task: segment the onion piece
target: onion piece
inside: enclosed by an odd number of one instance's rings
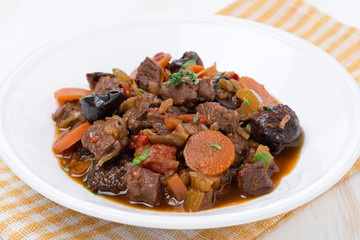
[[[161,103],[160,108],[159,106],[158,112],[161,114],[165,113],[169,107],[173,105],[173,100],[172,98],[168,98],[168,99]]]

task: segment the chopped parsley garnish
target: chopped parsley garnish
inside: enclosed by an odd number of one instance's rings
[[[139,87],[139,91],[143,93],[146,91],[144,90],[140,88]]]
[[[222,147],[220,145],[216,144],[210,144],[210,146],[214,147],[220,150],[221,150]]]
[[[94,163],[96,159],[94,158],[89,159],[91,160],[91,161],[90,169],[88,170],[92,170],[94,165]]]
[[[250,134],[251,128],[251,127],[250,123],[248,123],[245,128],[246,129],[247,129]]]
[[[117,69],[115,68],[112,69],[113,74],[115,74]]]
[[[180,68],[183,69],[185,69],[189,67],[189,66],[196,65],[197,64],[195,59],[191,59],[189,60],[183,64]]]
[[[259,152],[255,155],[254,160],[254,162],[262,161],[266,164],[270,162],[270,155],[267,153]]]
[[[225,75],[226,72],[222,72],[219,76],[221,76]]]
[[[116,109],[112,115],[113,116],[117,115],[117,111]]]
[[[147,148],[142,154],[143,155],[137,156],[139,157],[134,158],[131,164],[131,166],[134,166],[140,163],[140,162],[145,160],[149,154],[149,152]]]
[[[67,167],[61,167],[65,172],[69,172],[71,170]]]
[[[199,117],[199,113],[197,111],[197,113],[193,118],[193,123],[196,123],[198,121]]]
[[[243,100],[246,105],[249,106],[250,104],[250,103],[245,97]]]
[[[187,70],[184,75],[183,71],[180,70],[179,72],[173,74],[169,74],[168,77],[169,80],[165,87],[169,88],[172,85],[176,83],[184,83],[187,81],[193,82],[196,84],[200,83],[199,82],[199,79],[198,79],[196,74],[191,70]]]
[[[270,106],[263,106],[264,109],[268,109],[271,110],[274,109]]]

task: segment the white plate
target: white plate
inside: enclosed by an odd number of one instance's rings
[[[194,228],[212,228],[246,223],[274,216],[295,208],[315,198],[335,184],[350,168],[360,153],[360,96],[357,86],[351,77],[336,61],[314,46],[296,37],[276,29],[253,22],[233,18],[216,16],[159,16],[133,19],[107,24],[84,31],[73,36],[41,48],[24,61],[8,78],[1,90],[0,117],[0,143],[2,156],[11,169],[27,184],[46,197],[64,206],[86,214],[117,222],[140,226],[179,229]],[[186,49],[198,52],[207,67],[216,61],[220,70],[234,70],[241,75],[251,76],[263,84],[276,97],[293,108],[297,113],[306,136],[299,162],[291,174],[281,180],[281,184],[271,193],[249,202],[243,204],[195,213],[169,213],[139,210],[111,202],[92,194],[82,186],[72,181],[61,169],[51,150],[54,134],[54,127],[50,115],[57,109],[52,92],[63,87],[88,87],[84,73],[98,71],[110,72],[113,67],[118,67],[130,73],[146,56],[151,56],[159,51],[170,52],[174,58],[179,58]]]

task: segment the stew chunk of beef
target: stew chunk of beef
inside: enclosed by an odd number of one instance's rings
[[[105,121],[101,120],[95,121],[86,131],[83,136],[81,140],[83,147],[87,149],[94,154],[96,160],[98,165],[102,167],[102,164],[118,154],[124,147],[128,145],[129,141],[128,136],[127,138],[128,132],[126,126],[126,122],[118,116],[114,116],[112,117],[107,117]]]
[[[136,134],[139,130],[147,127],[151,127],[147,121],[144,120],[146,120],[147,110],[150,108],[155,108],[160,106],[161,102],[161,100],[151,93],[146,92],[141,94],[140,94],[137,100],[136,99],[135,107],[132,108],[126,111],[123,116],[127,123],[127,126],[132,133]]]
[[[234,146],[235,152],[235,158],[233,164],[230,166],[235,167],[240,167],[247,155],[248,151],[248,146],[247,141],[240,136],[236,133],[234,134],[232,134],[232,136],[230,138]]]
[[[196,111],[200,114],[205,115],[210,122],[212,123],[217,122],[219,126],[219,129],[225,132],[226,134],[235,132],[239,125],[239,118],[237,112],[233,110],[227,109],[223,107],[218,103],[212,102],[205,102],[207,103],[200,104],[196,107]]]
[[[139,167],[138,165],[131,167],[131,163],[127,163],[126,166],[127,170],[126,171],[126,180],[128,191],[127,196],[130,201],[139,202],[143,202],[151,205],[156,206],[160,205],[163,199],[163,193],[162,186],[160,180],[160,174],[151,171],[151,170]]]
[[[254,196],[266,193],[272,191],[275,187],[275,185],[270,178],[266,170],[266,165],[262,160],[257,162],[243,165],[238,171],[237,178],[237,184],[241,195],[248,196]]]
[[[91,90],[94,90],[96,86],[100,79],[100,78],[105,77],[115,78],[115,75],[108,73],[99,72],[96,72],[92,73],[87,73],[86,76],[88,82]]]
[[[140,89],[147,90],[148,90],[150,84],[156,84],[160,88],[160,84],[162,72],[161,68],[151,59],[148,57],[139,65],[138,70],[135,80]]]
[[[289,145],[297,140],[301,135],[301,129],[299,120],[297,116],[293,110],[286,105],[280,104],[274,104],[271,109],[265,109],[256,114],[252,116],[250,120],[251,128],[251,137],[256,141],[260,143],[269,147],[272,153],[277,154],[283,150],[285,146]]]
[[[72,102],[67,102],[61,105],[55,112],[52,116],[53,119],[56,123],[57,127],[62,128],[66,128],[75,126],[75,125],[80,122],[85,120],[81,111],[81,105],[80,107],[79,101],[70,101]]]
[[[196,102],[213,101],[215,96],[214,92],[210,83],[205,80],[200,79],[199,84],[195,84],[192,82],[180,83],[174,84],[169,87],[166,87],[166,83],[163,83],[160,90],[160,97],[164,100],[169,99],[167,98],[172,98],[175,105],[182,105],[192,107]]]
[[[118,91],[123,92],[122,88],[120,86],[120,82],[116,77],[104,76],[102,77],[100,77],[94,89],[95,93],[102,95],[106,94],[109,91],[114,90]]]
[[[126,184],[125,175],[126,171],[126,167],[125,163],[131,159],[130,156],[125,154],[117,157],[105,163],[101,166],[95,165],[93,169],[89,172],[86,183],[89,185],[91,191],[95,193],[102,192],[110,192],[118,195],[121,191],[125,191],[127,189]]]
[[[147,120],[156,131],[157,134],[162,135],[166,135],[171,133],[171,130],[167,129],[166,125],[165,124],[165,119],[164,121],[165,116],[157,111],[150,111],[147,115]]]

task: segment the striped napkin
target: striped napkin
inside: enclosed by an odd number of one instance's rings
[[[259,239],[303,208],[304,206],[272,218],[248,224],[214,229],[196,230],[172,230],[154,229],[125,225],[94,218],[71,210],[61,206],[45,198],[26,185],[17,177],[11,171],[0,158],[0,236],[6,239],[167,239]],[[316,45],[328,53],[341,63],[352,75],[358,84],[360,80],[360,31],[352,27],[346,26],[340,23],[301,0],[238,0],[219,12],[219,14],[249,19],[276,27],[297,35]],[[348,177],[360,169],[360,158],[356,163],[343,179]]]

